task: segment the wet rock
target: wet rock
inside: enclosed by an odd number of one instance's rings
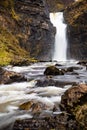
[[[86,96],[87,92],[87,85],[83,84],[81,84],[77,86],[74,86],[65,92],[65,93],[62,97],[61,104],[62,108],[70,112],[73,110],[71,109],[75,107],[75,106],[80,104],[80,103],[85,101],[86,100],[85,98],[82,102],[83,97]]]
[[[14,72],[12,72],[5,70],[2,68],[0,68],[0,84],[7,84],[15,82],[18,82],[27,81],[27,80],[22,74]]]
[[[40,87],[53,86],[60,87],[64,87],[66,85],[76,85],[77,83],[76,82],[68,81],[59,81],[58,79],[54,79],[53,77],[48,76],[43,78],[42,78],[38,80],[37,81],[36,86]]]
[[[62,130],[66,130],[67,118],[67,114],[63,113],[59,115],[53,115],[41,118],[36,118],[24,120],[18,120],[15,122],[13,130],[26,130],[24,129],[31,130],[59,130],[57,129]]]
[[[40,113],[44,110],[53,110],[55,106],[51,106],[46,104],[39,101],[35,101],[31,100],[31,101],[26,102],[20,105],[19,108],[21,110],[30,110],[32,114],[36,114]]]
[[[74,120],[76,120],[78,123],[77,127],[78,129],[82,129],[86,130],[87,128],[87,121],[86,123],[87,117],[87,85],[83,84],[79,84],[81,85],[75,86],[66,91],[64,95],[62,96],[61,105],[60,105],[63,111],[64,110],[67,111],[70,115],[72,119],[73,116]]]
[[[64,71],[60,69],[56,68],[58,67],[53,66],[49,66],[49,68],[48,66],[44,72],[44,75],[64,75]]]
[[[62,66],[62,65],[57,63],[57,64],[54,65],[56,66]]]
[[[77,64],[85,66],[87,66],[87,61],[85,60],[83,61],[79,61]]]

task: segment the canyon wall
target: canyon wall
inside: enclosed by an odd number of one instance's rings
[[[65,20],[68,25],[67,33],[68,39],[68,57],[73,59],[82,60],[86,60],[87,58],[87,18],[86,20],[87,16],[87,1],[85,0],[78,0],[78,1],[72,4],[65,9],[64,14]]]
[[[16,62],[18,62],[24,59],[32,60],[33,57],[33,59],[42,60],[51,60],[52,54],[52,50],[54,45],[54,41],[55,29],[51,23],[49,17],[49,13],[45,0],[1,0],[0,3],[0,65],[4,65]]]

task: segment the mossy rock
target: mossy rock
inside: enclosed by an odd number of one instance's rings
[[[75,108],[74,113],[77,123],[78,122],[80,130],[82,127],[83,129],[87,129],[87,103],[85,104],[80,106],[79,104],[78,107]]]

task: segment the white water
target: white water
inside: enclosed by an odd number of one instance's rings
[[[61,95],[69,88],[64,87],[64,88],[53,86],[39,87],[35,86],[38,79],[39,77],[40,79],[42,75],[43,77],[43,73],[46,67],[50,65],[51,63],[39,63],[29,66],[19,67],[15,67],[9,66],[5,68],[6,70],[10,71],[19,72],[23,74],[27,77],[31,77],[32,80],[26,82],[16,83],[9,84],[5,85],[4,84],[0,85],[0,130],[4,130],[4,126],[7,126],[9,124],[13,124],[13,123],[16,119],[25,118],[32,118],[32,115],[31,110],[27,111],[23,111],[19,110],[19,105],[25,102],[30,101],[40,102],[46,105],[48,111],[52,110],[54,106],[59,104],[61,100]],[[54,63],[51,64],[55,64],[56,63]],[[66,87],[71,87],[69,86],[68,86]]]
[[[66,29],[67,25],[64,23],[63,12],[59,12],[57,13],[50,13],[50,17],[51,21],[56,28],[55,44],[54,49],[54,54],[52,59],[54,60],[52,61],[66,61],[67,59],[67,42],[66,33]]]

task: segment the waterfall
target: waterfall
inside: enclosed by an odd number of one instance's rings
[[[50,13],[50,19],[53,24],[56,28],[55,44],[54,48],[54,52],[52,60],[55,61],[53,60],[58,61],[66,61],[67,59],[67,44],[66,33],[66,29],[67,25],[64,23],[63,12],[60,12],[56,13]]]

